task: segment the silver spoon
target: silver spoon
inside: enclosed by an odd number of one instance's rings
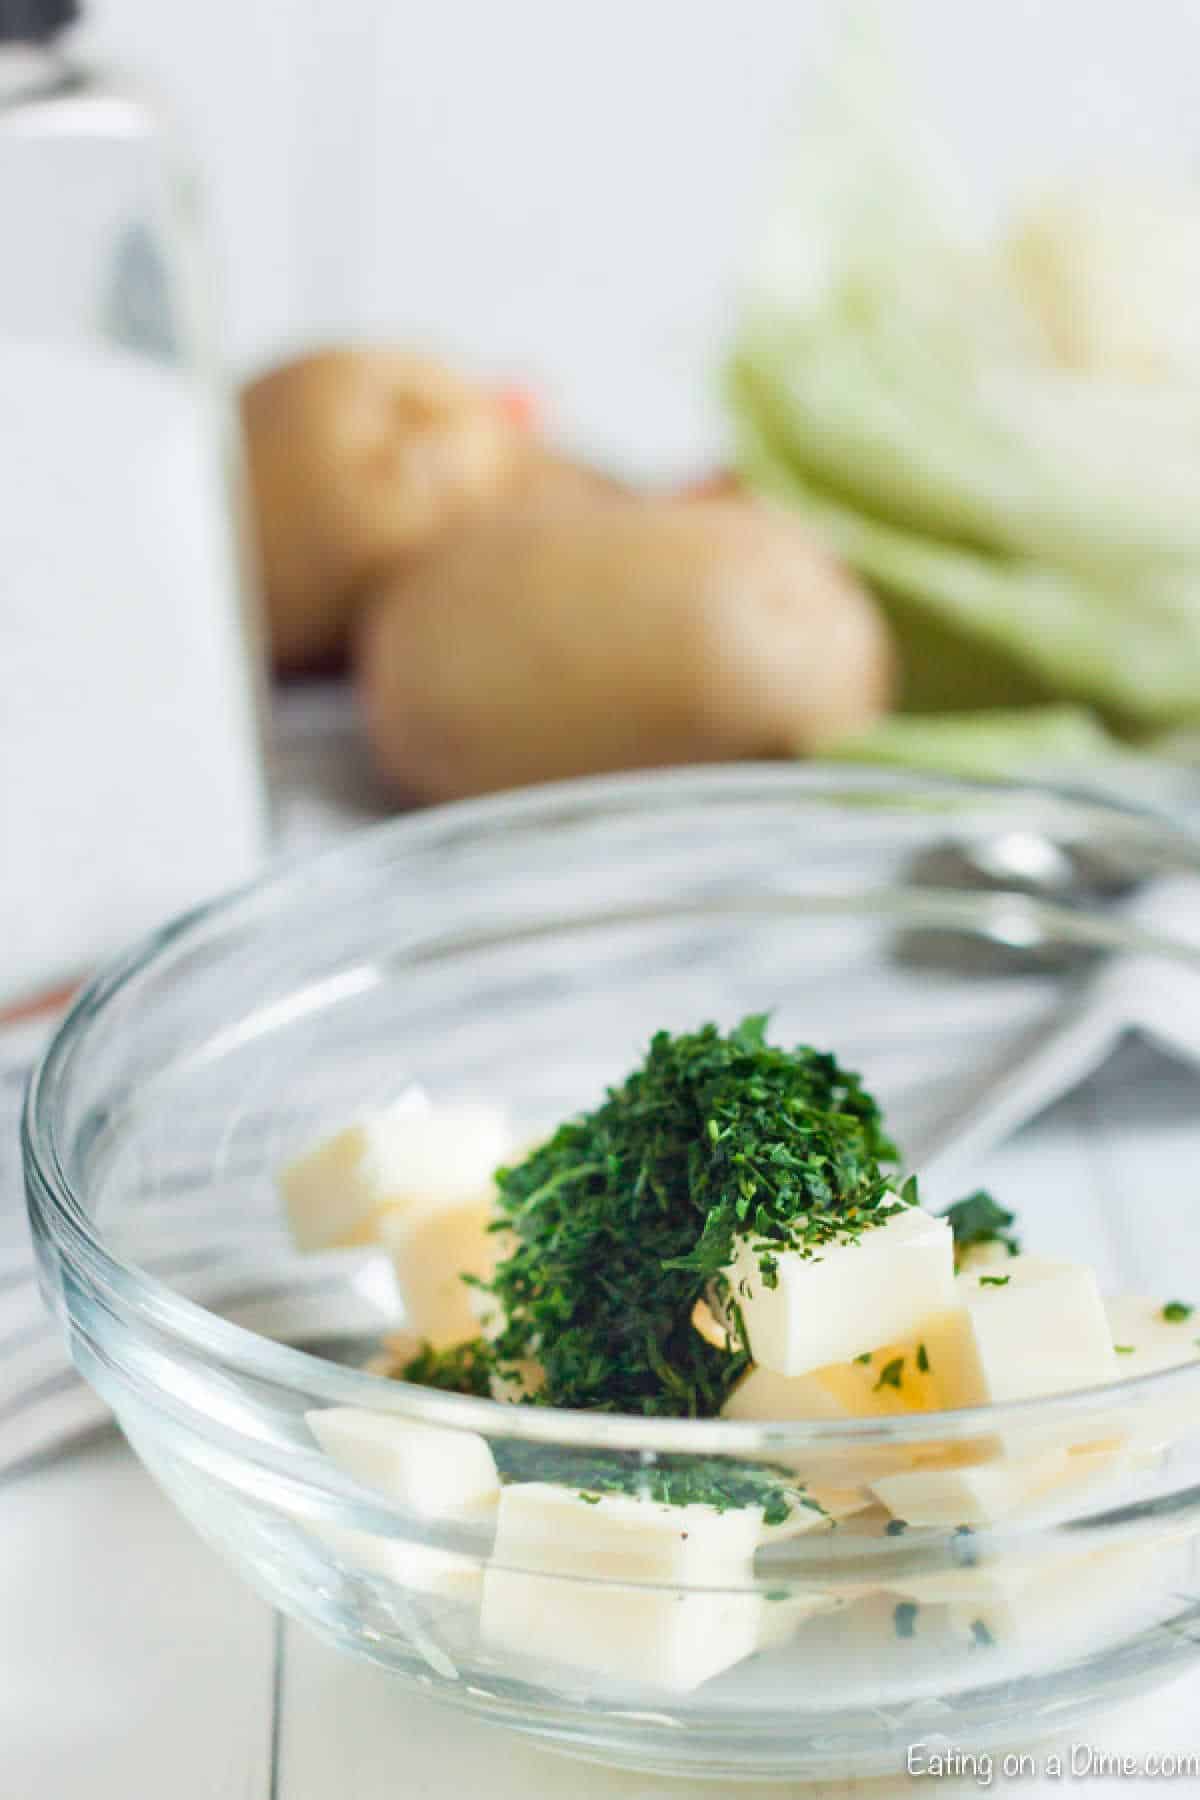
[[[1052,936],[1021,901],[1025,897],[1062,904],[1110,905],[1135,893],[1145,877],[1117,850],[1091,844],[1060,843],[1036,831],[1010,830],[973,841],[945,841],[917,855],[908,868],[908,878],[915,887],[991,893],[998,899],[976,927],[920,926],[900,933],[893,948],[897,959],[917,967],[947,969],[983,977],[1039,973],[1062,975],[1082,972],[1104,954],[1094,946]],[[1013,896],[1012,906],[1000,905],[999,896]]]
[[[1111,918],[1129,933],[1129,944],[1114,948],[1101,923],[1093,943],[1076,945],[1047,927],[1047,905],[1027,894],[997,893],[990,919],[982,919],[977,933],[929,928],[924,935],[943,968],[959,953],[959,940],[980,941],[1009,956],[1008,972],[1050,969],[1048,954],[1079,951],[1074,969],[1094,963],[1091,975],[1071,982],[1048,1024],[1044,1020],[1009,1044],[976,1084],[975,1097],[925,1133],[923,1143],[909,1146],[914,1165],[929,1177],[957,1171],[1095,1073],[1127,1032],[1136,1030],[1172,1058],[1200,1067],[1200,883],[1195,876],[1169,876],[1143,884]],[[1064,957],[1054,967],[1061,974],[1068,965]],[[1166,943],[1171,957],[1159,954]]]

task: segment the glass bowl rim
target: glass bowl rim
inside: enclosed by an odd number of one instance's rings
[[[60,1155],[54,1110],[57,1091],[89,1030],[111,1001],[173,948],[216,922],[242,914],[249,920],[310,890],[313,871],[339,868],[348,876],[367,870],[399,842],[416,846],[470,837],[487,826],[655,809],[662,794],[693,802],[784,798],[835,801],[841,791],[898,795],[918,792],[964,803],[972,796],[1045,797],[1088,815],[1147,828],[1200,876],[1200,837],[1161,813],[1078,786],[1053,781],[981,779],[831,760],[816,764],[745,763],[584,777],[465,800],[382,821],[345,839],[297,857],[168,921],[130,946],[85,985],[51,1035],[29,1078],[21,1119],[21,1144],[33,1231],[55,1259],[106,1290],[130,1330],[143,1320],[171,1343],[235,1376],[253,1377],[325,1404],[352,1405],[497,1437],[576,1447],[718,1456],[783,1454],[818,1447],[854,1452],[871,1446],[964,1439],[1044,1421],[1077,1419],[1085,1432],[1087,1415],[1200,1384],[1200,1362],[1085,1389],[999,1405],[841,1421],[697,1419],[531,1407],[441,1392],[338,1364],[226,1320],[111,1252],[70,1184]],[[1130,931],[1129,942],[1195,961],[1200,951],[1173,938]]]

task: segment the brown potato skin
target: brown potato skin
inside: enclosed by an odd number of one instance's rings
[[[359,592],[385,569],[425,549],[441,530],[500,492],[523,454],[524,436],[492,392],[461,379],[437,361],[398,350],[326,350],[286,364],[253,381],[242,393],[242,410],[250,486],[255,508],[270,645],[277,665],[294,668],[317,664],[343,651]]]
[[[409,798],[438,801],[593,772],[723,760],[793,757],[865,727],[885,709],[891,688],[892,656],[886,628],[872,601],[789,516],[748,500],[606,502],[494,513],[454,532],[419,563],[380,583],[356,633],[356,663],[370,741],[382,773]]]

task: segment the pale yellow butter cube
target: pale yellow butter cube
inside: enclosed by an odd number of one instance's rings
[[[486,1195],[461,1201],[428,1202],[409,1209],[385,1212],[379,1219],[379,1239],[391,1253],[396,1282],[403,1303],[405,1325],[419,1337],[441,1350],[475,1338],[481,1335],[480,1308],[486,1297],[462,1277],[490,1278],[497,1258],[497,1235],[489,1230],[495,1216],[492,1198]]]
[[[387,1106],[370,1111],[287,1166],[281,1173],[280,1184],[294,1241],[305,1252],[377,1241],[381,1215],[423,1204],[460,1202],[490,1191],[494,1170],[503,1162],[514,1140],[505,1112],[491,1105],[465,1103],[432,1106],[422,1091],[412,1087]]]
[[[963,1348],[967,1326],[963,1308],[952,1308],[927,1318],[919,1335],[870,1351],[848,1363],[835,1364],[795,1376],[783,1376],[757,1366],[751,1369],[735,1389],[722,1409],[725,1417],[750,1419],[831,1419],[936,1412],[946,1405],[941,1372],[950,1370]]]
[[[725,1402],[721,1416],[739,1420],[817,1422],[892,1416],[909,1411],[929,1416],[931,1432],[936,1430],[936,1414],[940,1393],[935,1384],[936,1372],[953,1352],[961,1321],[952,1311],[927,1322],[927,1333],[919,1339],[872,1354],[870,1364],[858,1362],[790,1377],[757,1367],[749,1369]],[[912,1465],[942,1464],[970,1460],[978,1452],[931,1436],[929,1441],[907,1445],[875,1443],[857,1445],[819,1444],[796,1449],[770,1448],[768,1459],[794,1470],[802,1481],[844,1486],[848,1474],[860,1480]],[[886,1369],[899,1378],[899,1389],[880,1379]],[[924,1343],[928,1369],[921,1373],[918,1352]],[[901,1369],[893,1369],[898,1358],[903,1358]]]
[[[1114,1348],[1114,1378],[1118,1381],[1161,1373],[1200,1362],[1200,1313],[1173,1322],[1164,1316],[1166,1302],[1145,1296],[1115,1296],[1104,1302]],[[1163,1396],[1138,1395],[1113,1414],[1110,1424],[1134,1460],[1165,1448],[1196,1430],[1200,1422],[1200,1399],[1190,1383],[1171,1384]]]
[[[871,1490],[893,1516],[916,1526],[947,1527],[985,1525],[1005,1517],[1049,1494],[1068,1472],[1068,1456],[1066,1450],[1052,1450],[1027,1458],[1009,1457],[983,1463],[898,1472],[872,1481]]]
[[[431,1546],[412,1543],[397,1538],[322,1522],[309,1523],[308,1530],[328,1545],[339,1565],[353,1573],[363,1573],[380,1578],[410,1592],[462,1603],[477,1601],[482,1586],[483,1560]]]
[[[422,1090],[411,1086],[388,1105],[369,1111],[285,1166],[278,1178],[292,1238],[300,1250],[310,1252],[371,1241],[376,1213],[394,1193],[395,1143],[413,1121],[430,1113],[430,1102]]]
[[[1104,1306],[1116,1358],[1114,1373],[1117,1379],[1131,1378],[1182,1366],[1200,1360],[1200,1312],[1187,1319],[1171,1322],[1164,1316],[1165,1302],[1142,1296],[1115,1296],[1106,1300]]]
[[[479,1434],[351,1407],[334,1407],[306,1412],[305,1421],[325,1454],[356,1481],[399,1501],[407,1510],[426,1518],[470,1517],[497,1504],[501,1488],[495,1462],[486,1440]]]
[[[829,1531],[842,1521],[866,1510],[873,1504],[871,1495],[862,1488],[838,1488],[823,1485],[803,1486],[798,1485],[798,1496],[786,1519],[772,1524],[763,1523],[758,1543],[763,1549],[818,1530]]]
[[[1022,1255],[1008,1259],[998,1274],[968,1272],[955,1283],[970,1326],[959,1355],[948,1363],[941,1376],[946,1406],[953,1408],[1022,1400],[1103,1384],[1116,1378],[1117,1370],[1108,1323],[1094,1272],[1086,1267]]]
[[[841,1610],[850,1603],[845,1597],[824,1593],[795,1590],[781,1586],[768,1588],[763,1598],[756,1648],[760,1651],[776,1648],[788,1642],[805,1623],[817,1616]]]
[[[672,1506],[630,1495],[581,1496],[578,1491],[553,1483],[521,1483],[503,1489],[494,1552],[484,1578],[480,1626],[482,1641],[492,1648],[589,1672],[618,1682],[686,1692],[757,1650],[763,1627],[763,1598],[753,1587],[753,1556],[764,1524],[760,1506],[719,1511],[708,1505]]]
[[[452,1203],[491,1191],[495,1172],[511,1153],[514,1137],[510,1120],[502,1108],[484,1102],[438,1103],[427,1110],[395,1120],[386,1150],[391,1194],[385,1205],[406,1207],[418,1203]]]
[[[499,1498],[499,1479],[490,1449],[482,1436],[354,1408],[330,1408],[308,1412],[305,1420],[321,1448],[340,1469],[362,1485],[400,1502],[409,1513],[434,1521],[484,1524],[493,1514]],[[331,1547],[339,1563],[376,1575],[412,1591],[465,1601],[478,1592],[482,1566],[477,1558],[392,1536],[321,1522],[307,1527]]]
[[[1077,1645],[1092,1654],[1102,1643],[1137,1627],[1140,1614],[1148,1624],[1154,1612],[1154,1588],[1162,1579],[1167,1560],[1160,1547],[1100,1551],[1086,1555],[1041,1562],[1008,1579],[998,1572],[977,1591],[954,1600],[949,1613],[951,1627],[967,1644],[980,1649],[1020,1649],[1051,1661]]]
[[[728,1274],[731,1301],[739,1305],[752,1354],[757,1364],[781,1375],[796,1376],[841,1363],[883,1345],[920,1337],[929,1319],[955,1307],[952,1233],[948,1224],[914,1207],[904,1208],[879,1225],[866,1227],[857,1240],[838,1240],[816,1247],[809,1256],[797,1250],[774,1251],[777,1268],[776,1285],[768,1286],[761,1273],[759,1240],[740,1238]]]

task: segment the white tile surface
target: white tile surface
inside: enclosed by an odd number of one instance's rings
[[[267,1795],[270,1757],[272,1614],[189,1531],[113,1433],[105,1439],[0,1490],[0,1790],[6,1800],[168,1800]]]

